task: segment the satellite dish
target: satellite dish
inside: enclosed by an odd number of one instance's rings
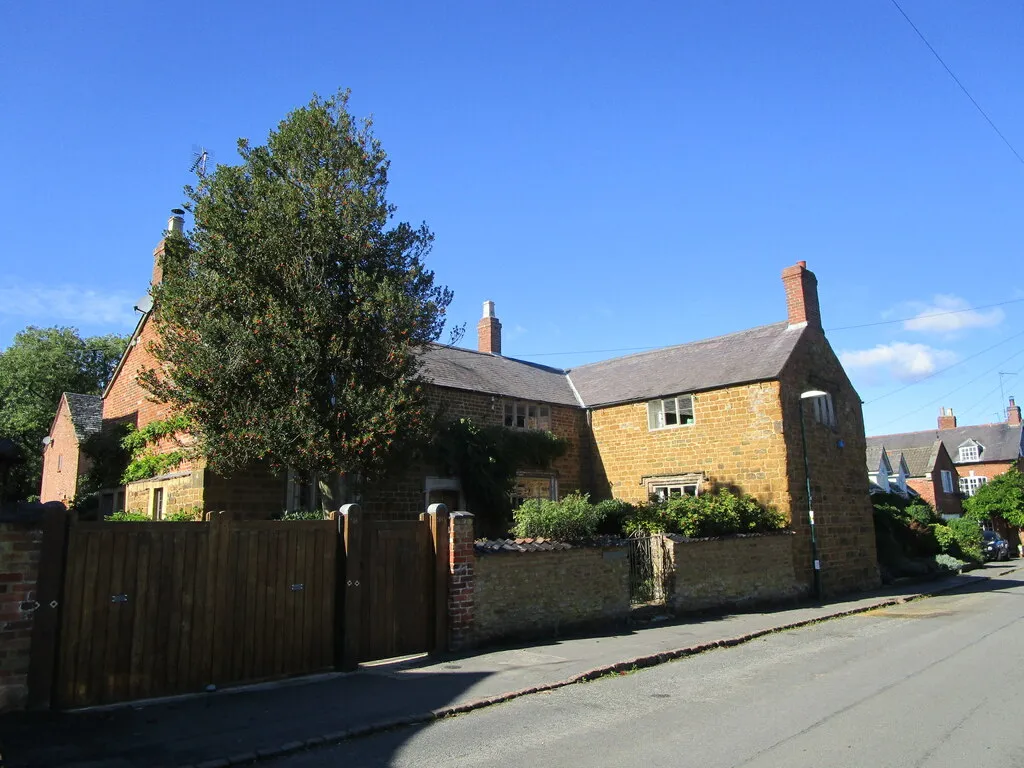
[[[48,446],[52,441],[52,437],[48,435],[42,438],[42,443],[44,446]]]
[[[145,314],[151,310],[153,305],[152,298],[148,293],[138,300],[138,301],[134,307],[135,311]]]

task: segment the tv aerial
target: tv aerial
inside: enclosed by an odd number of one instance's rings
[[[211,156],[210,152],[206,148],[197,145],[193,145],[193,162],[190,168],[190,172],[196,173],[199,177],[204,177],[207,172],[207,165],[210,160]]]

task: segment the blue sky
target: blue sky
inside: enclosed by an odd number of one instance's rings
[[[194,145],[207,146],[217,162],[230,163],[240,135],[260,143],[285,114],[317,93],[351,87],[354,113],[374,116],[376,132],[392,160],[390,195],[401,219],[428,223],[437,237],[430,265],[456,295],[449,314],[473,342],[482,300],[493,299],[505,328],[504,353],[566,367],[636,349],[684,342],[785,319],[780,270],[802,258],[818,276],[824,324],[864,401],[868,434],[932,427],[940,405],[953,407],[964,424],[997,419],[1001,370],[1007,396],[1024,385],[1024,284],[1019,271],[1024,170],[888,0],[849,3],[717,1],[610,3],[559,2],[311,3],[5,3],[0,9],[0,144],[5,150],[0,197],[0,348],[24,325],[77,325],[83,333],[130,332],[168,210],[182,202]],[[1018,79],[1024,68],[1024,10],[1014,2],[902,0],[902,6],[1018,151],[1024,152],[1024,108]],[[904,323],[906,317],[1004,302],[1001,306]]]

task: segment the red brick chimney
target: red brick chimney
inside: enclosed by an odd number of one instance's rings
[[[1009,405],[1007,408],[1007,424],[1010,426],[1019,426],[1022,424],[1021,407],[1015,405],[1015,401],[1013,396],[1009,396]]]
[[[789,326],[804,324],[818,329],[822,328],[816,276],[806,268],[806,261],[799,261],[793,266],[785,268],[781,274],[786,296]]]
[[[938,419],[938,430],[944,430],[955,429],[957,426],[957,420],[952,409],[944,407],[940,409],[940,415]]]
[[[501,323],[495,316],[495,306],[493,301],[484,301],[483,306],[483,316],[478,325],[478,351],[496,355],[501,355]]]
[[[153,268],[151,285],[156,285],[162,282],[162,269],[161,260],[164,254],[165,240],[163,237],[153,252]],[[172,209],[170,218],[168,220],[166,232],[181,234],[183,231],[184,220],[183,216],[184,212],[180,209]]]

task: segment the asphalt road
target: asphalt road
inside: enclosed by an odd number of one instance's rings
[[[900,766],[1024,766],[1024,570],[980,584],[974,589],[772,635],[735,648],[718,650],[638,672],[531,696],[418,728],[405,728],[272,762],[275,768],[309,768],[325,766],[460,766],[658,766],[827,768]]]

